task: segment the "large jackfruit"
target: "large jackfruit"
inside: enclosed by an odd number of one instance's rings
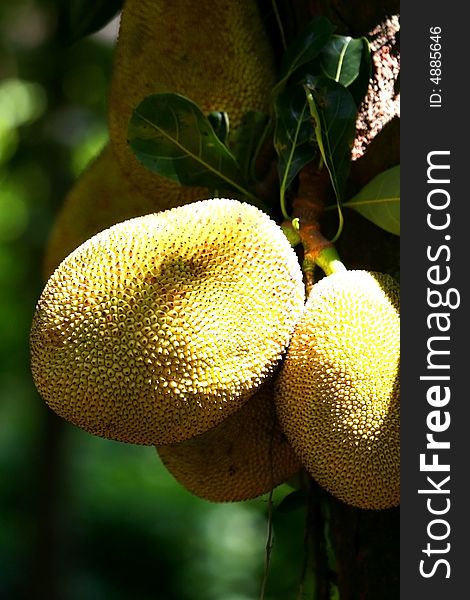
[[[65,257],[82,243],[97,233],[121,221],[160,210],[165,203],[164,189],[159,189],[159,182],[156,183],[151,193],[144,195],[124,176],[118,164],[111,147],[107,145],[102,151],[87,167],[78,178],[69,192],[54,222],[47,244],[44,261],[44,272],[46,280]]]
[[[238,501],[250,499],[268,492],[291,477],[301,469],[301,464],[281,431],[275,412],[273,393],[273,384],[271,380],[266,383],[238,410],[214,428],[189,440],[156,448],[163,463],[176,479],[193,494],[208,500],[216,502]]]
[[[295,331],[277,383],[276,408],[282,428],[304,466],[320,484],[344,502],[360,508],[386,508],[399,504],[400,477],[400,441],[399,372],[400,350],[399,285],[388,275],[363,271],[344,271],[325,277],[314,285],[307,301],[304,314]]]
[[[127,128],[133,109],[147,96],[155,93],[172,92],[186,96],[198,104],[204,113],[223,111],[228,113],[232,129],[237,129],[244,114],[251,110],[266,111],[269,92],[276,79],[272,50],[255,0],[224,1],[202,0],[196,3],[185,0],[126,0],[123,10],[115,56],[108,105],[110,137],[122,169],[143,192],[151,192],[157,180],[162,178],[143,167],[137,160],[127,143]],[[180,185],[165,179],[167,208],[190,202],[197,197],[207,196],[207,191],[194,190],[192,200]]]
[[[234,200],[219,199],[204,201],[126,221],[97,234],[69,255],[49,279],[38,303],[31,330],[32,373],[40,394],[57,413],[91,433],[117,440],[150,445],[162,445],[190,438],[215,426],[244,403],[272,372],[284,351],[303,308],[304,294],[301,271],[295,254],[279,226],[257,208]]]

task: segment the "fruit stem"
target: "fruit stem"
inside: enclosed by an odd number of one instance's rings
[[[315,261],[318,266],[324,271],[326,275],[331,275],[331,274],[347,270],[345,266],[341,261],[339,256],[335,248],[332,245],[331,247],[327,247],[320,251],[317,256]]]
[[[301,238],[297,229],[294,224],[291,220],[285,220],[280,226],[292,247],[294,247],[301,243]]]
[[[315,266],[320,267],[326,275],[346,269],[341,262],[333,243],[324,237],[320,229],[320,217],[323,212],[329,185],[329,180],[324,171],[319,171],[310,164],[299,173],[299,194],[293,201],[293,215],[296,221],[296,226],[291,228],[296,230],[304,249],[304,258],[302,268],[305,275],[307,294],[314,284],[314,272]]]

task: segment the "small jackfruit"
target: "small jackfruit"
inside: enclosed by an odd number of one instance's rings
[[[166,186],[161,187],[157,181],[151,192],[147,195],[142,194],[122,173],[111,147],[107,145],[102,151],[84,170],[68,193],[53,225],[47,244],[44,260],[44,272],[46,280],[65,257],[82,243],[97,233],[121,221],[160,210],[166,206]],[[186,188],[178,193],[184,191],[191,199],[193,190]]]
[[[303,316],[296,328],[277,383],[276,407],[281,426],[302,463],[318,483],[344,502],[360,508],[386,508],[399,504],[400,482],[400,423],[399,378],[400,346],[399,285],[390,275],[361,271],[344,271],[325,277],[314,285],[308,298]]]
[[[202,498],[216,502],[240,501],[254,498],[271,490],[291,477],[302,468],[279,426],[275,412],[273,393],[273,384],[271,380],[266,383],[239,409],[214,428],[189,440],[170,445],[157,447],[158,453],[163,463],[175,478],[192,493]]]
[[[195,102],[205,114],[215,111],[228,112],[231,129],[237,129],[244,114],[251,110],[266,111],[269,91],[276,81],[273,53],[255,0],[224,1],[202,0],[196,3],[185,0],[126,0],[123,9],[113,67],[108,106],[110,137],[122,169],[143,192],[151,192],[156,180],[164,179],[167,190],[167,209],[191,201],[187,196],[178,196],[179,185],[151,172],[139,163],[127,143],[127,129],[132,112],[145,97],[156,93],[171,92],[180,94]],[[208,194],[199,189],[198,198]]]
[[[215,198],[120,223],[94,236],[69,255],[50,277],[38,303],[31,330],[31,367],[37,388],[50,407],[60,415],[91,433],[117,440],[150,445],[168,444],[190,438],[215,426],[244,403],[271,373],[283,354],[303,307],[304,295],[301,271],[295,254],[279,226],[256,207],[234,200]]]

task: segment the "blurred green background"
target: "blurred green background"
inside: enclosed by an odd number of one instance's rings
[[[137,447],[92,437],[55,417],[45,406],[35,390],[29,370],[28,335],[34,307],[42,289],[41,266],[43,250],[53,219],[74,179],[106,141],[106,97],[117,26],[116,20],[99,32],[70,44],[56,7],[69,4],[50,0],[2,0],[0,7],[0,489],[0,599],[95,600],[173,600],[252,600],[258,598],[263,575],[267,526],[267,497],[244,503],[215,505],[189,495],[162,467],[153,448]],[[295,598],[303,557],[303,510],[288,513],[274,512],[274,545],[266,598],[273,599]],[[286,485],[276,490],[275,503],[291,490]]]

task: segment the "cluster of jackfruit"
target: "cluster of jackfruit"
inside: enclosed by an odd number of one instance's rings
[[[365,508],[385,508],[399,503],[399,289],[391,276],[360,271],[345,271],[323,278],[313,288],[304,306],[304,287],[298,259],[279,226],[257,208],[236,200],[214,199],[131,219],[97,234],[73,251],[51,275],[36,308],[31,334],[32,372],[39,391],[53,411],[90,433],[121,441],[156,446],[163,462],[174,476],[193,493],[214,501],[247,499],[264,493],[285,480],[303,466],[326,489],[349,504]]]
[[[327,276],[315,285],[306,303],[299,261],[279,226],[252,205],[229,199],[194,201],[207,195],[206,190],[180,187],[140,166],[126,143],[127,124],[133,109],[147,94],[165,91],[181,93],[196,101],[204,111],[227,111],[235,128],[247,110],[262,110],[275,79],[272,57],[255,0],[219,3],[215,20],[212,1],[204,0],[187,11],[183,0],[125,0],[109,100],[110,144],[75,183],[53,228],[46,255],[45,272],[49,278],[37,306],[31,330],[31,369],[38,391],[55,412],[90,433],[125,442],[154,445],[167,468],[190,492],[213,501],[245,500],[267,492],[303,468],[340,500],[364,508],[385,508],[399,503],[399,294],[397,284],[387,275],[353,271]]]

